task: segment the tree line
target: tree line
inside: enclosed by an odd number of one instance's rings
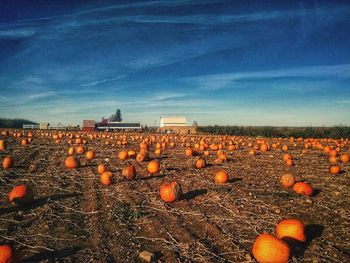
[[[12,119],[0,118],[0,127],[3,128],[22,128],[23,126],[23,124],[38,124],[36,122],[24,119],[16,118],[17,119]]]
[[[205,126],[197,127],[197,132],[202,133],[221,135],[248,136],[256,137],[254,136],[273,137],[281,137],[284,138],[289,137],[316,138],[350,138],[350,126],[346,126],[340,125],[332,127],[282,127],[260,126],[220,126],[216,125],[214,126]]]

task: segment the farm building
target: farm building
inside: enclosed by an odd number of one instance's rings
[[[172,126],[176,127],[174,126],[187,126],[187,124],[186,117],[180,116],[168,116],[166,117],[161,117],[160,120],[160,127]]]
[[[95,130],[95,121],[93,120],[83,120],[83,122],[82,131],[86,132],[90,132]]]
[[[101,123],[97,124],[97,129],[100,130],[137,130],[141,130],[142,128],[142,126],[140,122],[127,123],[125,122],[113,122],[107,121],[109,122]]]
[[[196,132],[196,127],[192,126],[188,126],[187,123],[186,117],[180,116],[169,116],[165,117],[161,117],[160,120],[160,126],[157,130],[157,132],[166,133],[187,134],[195,134]]]

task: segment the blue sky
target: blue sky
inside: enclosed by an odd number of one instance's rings
[[[190,125],[194,119],[201,125],[215,124],[312,126],[341,124],[350,125],[350,1],[188,1],[184,0],[162,1],[24,1],[2,0],[0,6],[0,117],[20,117],[42,122],[70,124],[81,124],[83,119],[99,119],[103,116],[107,117],[120,107],[125,121],[139,121],[150,126],[163,115],[185,115]]]

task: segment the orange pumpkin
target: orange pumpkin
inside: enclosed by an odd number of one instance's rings
[[[146,155],[142,153],[138,153],[136,157],[136,161],[140,163],[144,161],[146,157]]]
[[[200,169],[200,168],[204,168],[206,165],[206,160],[204,158],[198,157],[200,158],[196,159],[195,164],[194,163],[195,168]]]
[[[285,162],[287,166],[293,166],[293,160],[291,159],[289,159]]]
[[[6,144],[5,140],[0,140],[0,151],[2,151],[6,150]]]
[[[86,156],[86,158],[90,160],[94,158],[95,155],[93,151],[92,150],[88,150],[90,151],[87,151]]]
[[[98,173],[101,174],[105,172],[106,171],[106,167],[105,164],[99,164],[97,168]]]
[[[339,173],[340,171],[340,167],[337,165],[331,165],[329,169],[330,173],[334,175]]]
[[[253,247],[253,255],[258,262],[263,263],[287,263],[289,259],[290,255],[290,249],[287,243],[269,234],[261,234],[255,241]]]
[[[85,149],[83,146],[78,146],[76,150],[77,153],[80,154],[84,153]]]
[[[3,161],[3,168],[7,169],[12,167],[13,165],[13,159],[9,156],[8,156],[4,158]]]
[[[280,222],[277,226],[276,231],[277,237],[281,239],[286,238],[292,238],[299,241],[304,242],[306,241],[306,239],[304,231],[304,224],[300,220],[292,219],[288,219]]]
[[[289,147],[287,145],[283,145],[282,148],[283,151],[288,151]]]
[[[166,202],[173,202],[181,197],[183,193],[182,192],[181,186],[176,182],[169,182],[171,183],[166,183],[161,186],[160,189],[160,195],[162,200]]]
[[[292,156],[289,154],[283,154],[282,158],[284,162],[285,161],[286,162],[288,160],[292,160]]]
[[[132,165],[128,165],[123,168],[122,175],[128,180],[133,180],[136,175],[136,170],[134,166]]]
[[[68,150],[68,154],[71,155],[73,155],[75,152],[75,148],[74,147],[70,147]]]
[[[11,263],[18,262],[15,253],[14,249],[11,247],[7,245],[1,245],[0,248],[0,262],[3,263]]]
[[[313,188],[308,184],[304,182],[296,182],[293,187],[293,191],[299,194],[307,196],[312,196],[313,192]]]
[[[328,160],[329,160],[329,162],[333,164],[337,163],[337,157],[333,156],[330,156]]]
[[[102,173],[100,178],[102,183],[102,184],[106,185],[110,185],[111,184],[111,180],[112,172],[108,171],[106,171]]]
[[[126,160],[128,157],[128,152],[126,151],[121,151],[120,153],[119,151],[118,158],[121,160]]]
[[[349,162],[350,158],[349,154],[343,154],[340,156],[340,160],[344,163],[345,163]]]
[[[70,156],[66,158],[65,161],[65,166],[70,169],[73,169],[78,167],[79,163],[77,159],[73,156]]]
[[[295,181],[295,179],[293,175],[291,174],[284,174],[283,176],[282,174],[281,180],[281,184],[285,187],[290,187],[294,185]]]
[[[328,154],[330,155],[328,156],[335,157],[339,154],[338,153],[336,150],[331,150]]]
[[[9,194],[9,202],[12,203],[12,202],[17,205],[26,205],[32,203],[34,199],[34,195],[30,188],[29,188],[25,185],[18,185],[20,186],[15,186]]]
[[[214,179],[214,181],[219,184],[225,183],[229,181],[229,177],[226,171],[219,171],[215,174]]]
[[[185,151],[185,155],[188,157],[192,157],[194,154],[194,152],[192,148],[187,148]]]
[[[159,172],[159,162],[155,160],[153,160],[149,162],[147,166],[147,170],[150,174],[154,174],[158,172]]]

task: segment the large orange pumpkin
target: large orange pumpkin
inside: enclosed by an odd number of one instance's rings
[[[105,172],[106,171],[106,167],[105,164],[99,164],[97,168],[98,173],[101,174]]]
[[[88,152],[87,150],[86,157],[86,158],[90,160],[94,158],[95,154],[94,155],[94,151],[90,150]]]
[[[2,151],[6,150],[6,144],[5,140],[0,140],[0,151]]]
[[[9,156],[8,156],[4,158],[3,161],[3,168],[7,169],[12,167],[13,165],[13,159]]]
[[[219,184],[228,182],[229,178],[229,177],[226,171],[219,171],[215,174],[214,178],[214,181]]]
[[[161,186],[160,189],[160,195],[163,201],[168,202],[172,202],[179,199],[182,195],[183,194],[182,191],[181,186],[176,182],[169,182],[171,183],[166,183]]]
[[[313,192],[313,188],[308,184],[304,182],[296,182],[293,187],[293,191],[299,194],[307,196],[312,196]]]
[[[110,185],[111,184],[111,180],[112,172],[108,171],[106,171],[102,173],[100,178],[102,183],[102,184],[106,185]]]
[[[194,163],[195,168],[200,169],[200,168],[204,168],[206,165],[206,160],[204,158],[198,157],[200,158],[196,159],[195,164]]]
[[[34,195],[31,189],[29,188],[25,185],[20,185],[14,187],[9,194],[9,202],[12,203],[12,202],[17,205],[26,205],[32,203],[34,199]]]
[[[155,160],[153,160],[149,162],[147,166],[147,170],[150,174],[154,174],[158,172],[159,172],[159,162]]]
[[[126,151],[123,151],[119,152],[118,156],[120,160],[126,160],[128,157],[128,152]]]
[[[78,167],[79,163],[77,159],[73,156],[70,156],[66,158],[65,161],[65,166],[70,169],[74,169],[74,168]]]
[[[7,245],[1,245],[0,248],[0,262],[3,263],[11,263],[18,262],[15,253],[14,249],[11,247]]]
[[[281,176],[281,184],[285,187],[290,187],[294,185],[295,181],[295,179],[293,175],[291,174],[285,174]]]
[[[132,165],[128,165],[123,168],[122,175],[128,180],[133,180],[136,175],[136,170],[134,166]]]
[[[269,234],[261,234],[254,243],[252,252],[256,260],[261,263],[287,263],[289,259],[290,255],[290,249],[287,243]]]
[[[343,154],[340,156],[340,160],[344,163],[345,163],[349,162],[350,158],[349,154]]]
[[[276,231],[277,237],[281,239],[286,238],[292,238],[299,241],[304,242],[305,242],[306,239],[304,231],[304,224],[300,220],[292,219],[288,219],[280,222],[277,226]]]
[[[337,165],[334,165],[330,166],[329,170],[331,174],[335,174],[334,175],[339,173],[340,171],[340,167]]]

